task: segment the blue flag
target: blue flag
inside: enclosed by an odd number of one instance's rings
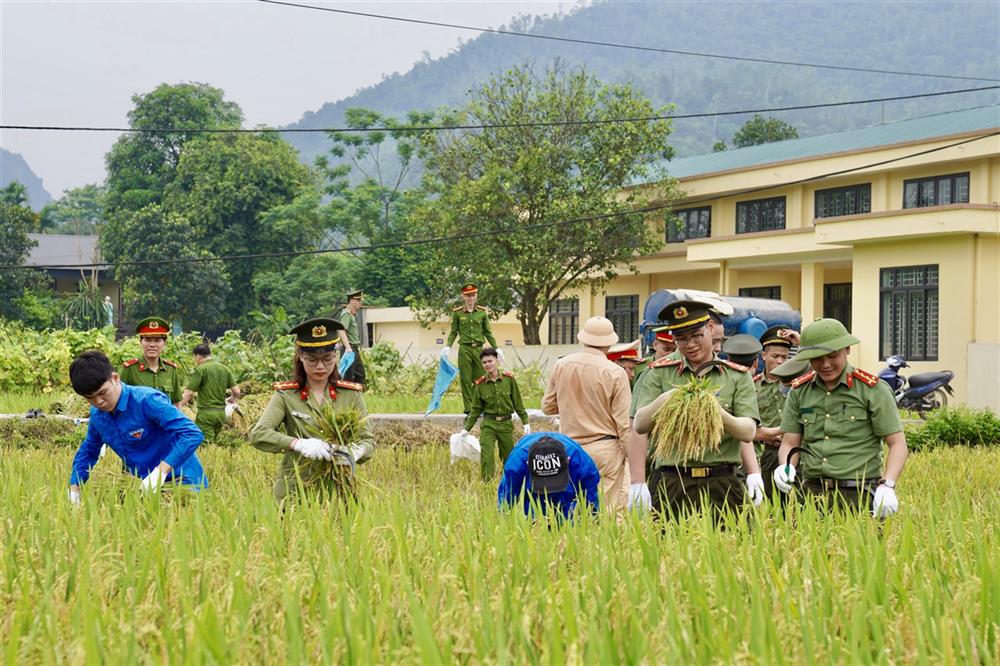
[[[436,410],[440,407],[442,397],[452,382],[458,374],[458,368],[450,363],[447,357],[439,358],[439,367],[434,386],[430,402],[424,416],[426,416]]]

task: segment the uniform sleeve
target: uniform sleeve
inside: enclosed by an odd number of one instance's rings
[[[453,313],[452,317],[450,334],[447,340],[447,346],[452,346],[454,342],[459,335],[460,321],[457,313]]]
[[[194,423],[178,409],[168,402],[165,397],[157,393],[142,401],[142,413],[144,418],[159,425],[170,436],[171,446],[167,453],[162,460],[175,469],[183,465],[194,453],[204,439],[204,435]]]
[[[474,384],[472,388],[472,400],[470,406],[470,411],[465,420],[463,428],[470,431],[483,412],[484,406],[484,399],[479,389],[480,384]]]
[[[362,418],[359,436],[352,444],[361,446],[364,450],[363,455],[356,461],[359,463],[365,463],[373,457],[376,447],[376,443],[369,424],[369,415],[362,392],[347,390],[341,388],[338,400],[343,399],[348,396],[346,406],[358,410]]]
[[[613,377],[614,384],[612,390],[611,403],[610,407],[612,417],[616,424],[618,439],[623,445],[628,441],[630,428],[630,419],[631,390],[626,372],[623,368],[617,367]]]
[[[557,362],[550,377],[544,394],[541,403],[542,412],[547,415],[556,415],[559,413],[558,408],[558,402],[556,388],[557,377],[559,376],[561,366]]]
[[[135,381],[133,375],[133,366],[128,366],[126,367],[122,367],[119,373],[119,378],[123,383],[135,386]]]
[[[84,483],[88,480],[91,469],[98,461],[102,443],[102,438],[94,424],[92,411],[86,435],[73,459],[70,481],[70,485],[79,485]]]
[[[203,366],[197,366],[192,372],[187,383],[187,389],[197,392],[202,384],[204,376]]]
[[[250,431],[250,443],[256,448],[265,452],[280,453],[287,451],[296,437],[278,431],[278,429],[285,421],[286,416],[284,402],[279,392],[275,393],[257,422]]]
[[[181,383],[181,371],[176,367],[175,370],[172,374],[173,375],[170,398],[170,402],[174,403],[178,403],[182,400],[183,394]]]
[[[789,393],[785,401],[782,413],[781,424],[781,429],[783,433],[802,434],[803,432],[802,425],[798,422],[799,414],[799,408],[801,397],[801,391],[805,389],[793,388]]]
[[[529,420],[527,412],[524,406],[519,387],[515,379],[511,378],[511,394],[513,410],[520,418],[524,424],[528,424]]]
[[[502,477],[498,489],[498,507],[503,510],[514,506],[522,494],[527,492],[526,486],[527,466],[527,447],[521,446],[514,449],[509,456],[504,466]]]
[[[236,387],[237,383],[233,374],[226,366],[226,372],[227,384],[226,388],[232,389],[232,388]]]
[[[483,322],[482,327],[484,336],[491,347],[495,349],[498,347],[496,339],[492,331],[488,313],[484,312]]]
[[[737,372],[736,388],[732,415],[736,417],[746,417],[753,418],[758,425],[760,422],[760,417],[756,386],[748,372]]]
[[[631,401],[629,417],[634,417],[638,409],[645,406],[657,398],[663,392],[662,387],[661,372],[654,368],[650,368],[644,373],[642,381],[637,384],[636,389],[636,394]]]
[[[645,377],[648,373],[644,372],[637,377],[634,385],[632,388],[632,393],[629,410],[629,415],[631,419],[637,410],[637,400]]]
[[[879,380],[877,385],[868,392],[870,421],[874,434],[880,438],[903,430],[897,405],[891,390],[886,382]]]

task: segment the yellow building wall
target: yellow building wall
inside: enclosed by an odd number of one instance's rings
[[[974,343],[1000,344],[1000,211],[998,211],[998,226],[997,235],[991,237],[980,235],[974,239],[974,269],[977,276],[974,291],[974,308],[972,315],[974,322],[973,331]],[[1000,382],[1000,378],[995,380]]]
[[[801,280],[799,271],[778,271],[733,269],[731,278],[733,282],[732,293],[727,295],[738,296],[741,288],[780,286],[781,290],[781,299],[795,309],[799,309]]]

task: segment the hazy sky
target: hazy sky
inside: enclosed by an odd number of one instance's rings
[[[149,91],[162,82],[196,81],[218,86],[243,109],[247,125],[282,125],[298,120],[304,112],[343,98],[393,72],[404,72],[426,52],[436,58],[479,33],[324,13],[242,0],[115,2],[56,2],[0,0],[0,118],[4,124],[32,124],[125,126],[132,93]],[[54,197],[71,187],[104,180],[104,156],[118,135],[107,133],[74,133],[1,130],[0,145],[23,156]],[[553,14],[573,8],[573,1],[454,2],[324,2],[320,0],[299,0],[305,4],[327,4],[341,8],[494,28],[520,14]]]

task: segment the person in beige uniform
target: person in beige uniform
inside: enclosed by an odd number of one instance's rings
[[[601,475],[601,503],[613,510],[626,509],[630,482],[626,454],[626,447],[629,430],[629,409],[631,394],[628,377],[624,369],[606,358],[607,350],[618,341],[612,322],[604,317],[592,317],[586,321],[577,337],[583,349],[560,359],[555,365],[542,400],[542,410],[546,415],[559,415],[561,432],[578,442],[594,461]]]

